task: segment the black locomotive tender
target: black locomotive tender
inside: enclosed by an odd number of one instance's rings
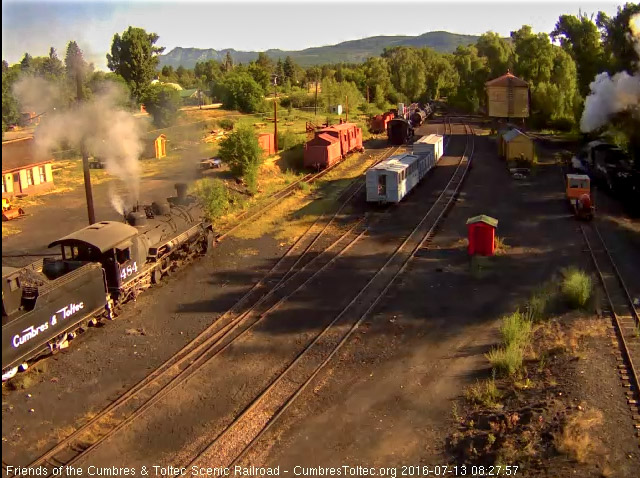
[[[404,118],[400,117],[397,117],[388,122],[387,127],[387,133],[389,144],[396,145],[408,144],[414,136],[414,130],[410,122]]]
[[[205,219],[201,206],[194,197],[186,194],[186,184],[176,184],[177,196],[169,198],[166,202],[137,207],[126,215],[126,222],[104,221],[91,225],[53,242],[48,247],[61,247],[62,259],[46,258],[23,268],[2,267],[2,274],[2,366],[3,380],[10,378],[18,371],[27,367],[27,361],[67,346],[70,339],[74,338],[76,329],[85,325],[94,325],[103,318],[113,319],[116,307],[135,297],[143,290],[160,281],[162,276],[179,267],[185,262],[210,250],[214,240],[211,223]]]

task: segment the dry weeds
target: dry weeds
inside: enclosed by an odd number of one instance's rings
[[[603,423],[603,413],[594,409],[580,412],[568,418],[567,422],[564,426],[562,432],[558,433],[554,436],[554,442],[558,451],[567,455],[579,463],[597,462],[603,453],[602,444],[594,437],[589,432]]]

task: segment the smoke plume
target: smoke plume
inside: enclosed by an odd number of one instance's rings
[[[585,108],[580,122],[581,132],[591,132],[605,125],[611,116],[624,111],[640,109],[640,14],[637,14],[631,17],[629,26],[631,33],[627,39],[633,43],[634,48],[638,55],[639,60],[636,64],[636,72],[632,75],[623,71],[611,77],[605,72],[598,74],[590,85],[591,92],[585,102]]]
[[[127,197],[111,203],[121,209],[135,205],[139,195],[140,170],[139,158],[143,148],[139,121],[118,105],[124,104],[125,93],[120,86],[106,81],[91,99],[66,109],[48,110],[34,134],[36,147],[41,154],[48,154],[64,146],[79,150],[84,147],[88,154],[104,161],[108,172],[119,179],[126,185]],[[37,110],[42,111],[44,105],[52,104],[53,95],[62,93],[56,91],[56,87],[38,78],[27,77],[19,81],[13,90],[21,104],[39,105]]]

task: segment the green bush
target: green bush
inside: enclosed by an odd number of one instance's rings
[[[504,316],[500,330],[504,345],[508,347],[512,345],[522,347],[528,344],[531,335],[532,323],[525,316],[518,311],[517,311],[510,315],[505,317]]]
[[[513,375],[522,367],[523,359],[523,351],[522,347],[516,344],[510,344],[510,345],[493,349],[487,354],[485,356],[497,372],[508,375]]]
[[[546,314],[550,297],[548,293],[544,291],[540,291],[533,294],[529,300],[527,304],[527,314],[526,312],[527,319],[533,322],[536,322],[544,318]]]
[[[141,100],[149,114],[152,116],[154,125],[161,129],[169,126],[175,122],[179,114],[179,109],[182,105],[178,91],[171,87],[157,84],[149,87],[144,94]]]
[[[301,137],[301,135],[296,135],[293,131],[290,130],[278,131],[278,150],[287,150],[292,148],[299,144],[304,143],[304,138]]]
[[[228,131],[233,130],[235,125],[235,121],[231,119],[227,118],[223,118],[218,121],[219,126],[223,129]]]
[[[204,178],[195,182],[193,186],[193,193],[201,202],[209,219],[213,219],[222,215],[227,210],[229,203],[229,197],[227,188],[221,180],[217,179]]]
[[[225,109],[230,110],[238,110],[245,113],[253,113],[259,111],[263,108],[264,102],[263,98],[264,92],[262,88],[248,73],[241,71],[233,71],[225,76],[223,80],[215,84],[212,90],[212,96],[220,98]]]
[[[313,107],[315,104],[315,94],[313,93],[309,94],[305,91],[299,91],[288,95],[290,96],[280,99],[280,105],[284,108],[291,108]]]
[[[250,192],[255,194],[257,187],[257,178],[259,166],[263,158],[263,151],[260,146],[256,135],[254,129],[249,126],[244,125],[239,127],[225,139],[220,142],[219,156],[223,161],[229,165],[232,173],[237,177],[242,177],[245,181]]]
[[[592,289],[592,280],[587,274],[580,270],[575,268],[569,268],[562,271],[563,277],[561,287],[562,294],[569,306],[573,308],[581,308],[586,305],[591,295]]]

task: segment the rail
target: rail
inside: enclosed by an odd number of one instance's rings
[[[270,384],[257,398],[253,401],[223,430],[190,461],[189,467],[201,462],[225,464],[225,456],[220,456],[220,449],[224,453],[234,449],[228,467],[238,462],[250,448],[277,420],[306,388],[317,375],[328,363],[375,307],[395,281],[405,270],[410,260],[419,249],[434,236],[436,230],[457,197],[470,166],[473,153],[474,142],[469,149],[469,139],[474,131],[470,128],[465,150],[450,180],[434,203],[411,232],[395,250],[391,256],[343,310],[322,330]],[[313,361],[313,352],[321,355],[328,348],[332,351],[328,354],[301,385],[295,385],[295,369],[305,359]],[[348,332],[331,347],[326,343],[318,345],[322,340],[330,342],[327,337],[338,329],[333,326],[350,313],[357,315]],[[279,397],[287,397],[283,403],[276,399],[276,405],[269,406],[268,400],[272,395]],[[409,252],[404,248],[411,242],[416,243]],[[357,309],[369,305],[361,315]],[[233,443],[237,437],[245,442]],[[256,422],[262,422],[262,426],[258,427]]]
[[[166,394],[179,385],[201,366],[220,353],[242,334],[255,325],[256,321],[243,329],[239,327],[255,310],[287,285],[295,284],[295,280],[300,274],[307,273],[314,264],[320,264],[319,268],[304,282],[291,291],[289,295],[303,287],[316,275],[325,269],[362,237],[366,229],[353,227],[322,249],[321,253],[302,266],[303,259],[332,223],[361,189],[363,185],[359,178],[346,187],[338,200],[341,206],[329,217],[319,216],[316,220],[262,279],[256,284],[230,309],[179,351],[90,420],[27,466],[31,467],[60,464],[72,465],[107,439],[111,435],[137,418]],[[287,297],[281,297],[258,315],[259,320],[283,302]],[[373,166],[397,151],[399,147],[389,148],[374,161]],[[322,262],[332,250],[337,250],[335,256],[322,266]],[[269,289],[269,283],[276,283]],[[113,416],[117,411],[120,417]]]
[[[627,369],[628,374],[623,373],[623,381],[630,389],[631,398],[629,404],[635,407],[634,417],[636,430],[640,430],[640,419],[637,404],[640,399],[640,382],[638,374],[638,366],[640,362],[640,341],[638,335],[640,331],[640,319],[637,310],[622,276],[595,222],[588,225],[580,225],[581,230],[600,283],[603,289],[608,309],[604,311],[610,314],[613,322],[618,344]]]

